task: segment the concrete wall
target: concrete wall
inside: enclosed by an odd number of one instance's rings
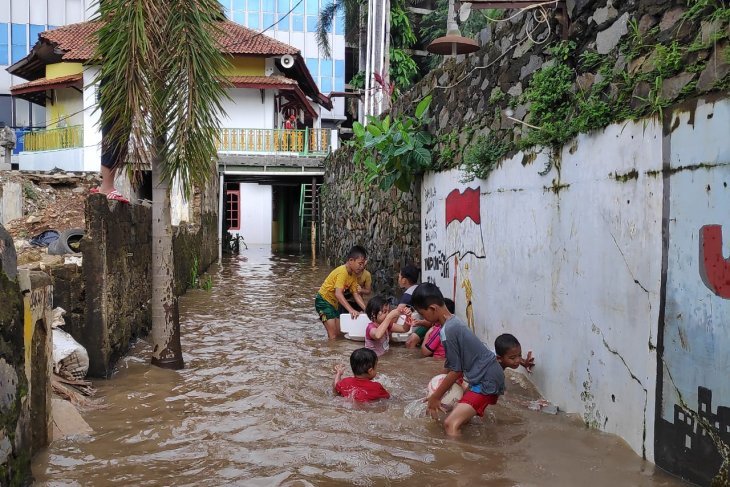
[[[730,176],[730,144],[720,133],[730,124],[730,101],[699,101],[696,106],[681,107],[662,124],[652,119],[613,125],[591,135],[582,135],[559,153],[560,171],[543,152],[531,164],[523,164],[523,152],[505,161],[486,179],[462,184],[463,174],[457,170],[425,176],[422,189],[422,245],[424,278],[440,286],[445,295],[456,300],[457,314],[468,320],[478,335],[491,346],[499,333],[515,333],[525,350],[533,350],[539,364],[531,378],[544,395],[563,410],[580,414],[587,425],[622,436],[639,455],[655,460],[655,419],[673,420],[679,393],[689,408],[696,408],[698,386],[712,391],[714,405],[730,405],[727,377],[730,335],[723,324],[728,311],[727,264],[716,247],[710,247],[715,268],[707,272],[720,289],[707,288],[697,261],[702,225],[729,224],[727,210],[730,194],[724,183]],[[657,455],[657,464],[678,473],[677,464]],[[657,450],[684,451],[684,438],[681,445],[656,444]],[[713,468],[694,481],[708,481],[720,465],[716,454]],[[662,224],[669,224],[668,239]]]
[[[151,326],[151,316],[148,304],[151,294],[151,208],[147,206],[111,203],[102,196],[92,195],[86,202],[86,235],[82,241],[83,265],[81,272],[71,266],[58,267],[51,270],[57,290],[56,303],[68,311],[66,330],[88,350],[90,362],[89,376],[105,377],[111,374],[116,361],[126,353],[132,341],[147,334]],[[175,292],[179,295],[184,293],[190,282],[190,274],[195,260],[201,274],[218,256],[217,225],[217,179],[213,179],[205,190],[196,192],[191,200],[192,222],[177,226],[173,236]]]
[[[276,128],[274,124],[274,109],[273,92],[269,90],[265,91],[264,101],[262,102],[260,90],[256,89],[230,89],[226,91],[231,98],[221,101],[225,114],[221,119],[221,128]]]
[[[50,380],[51,372],[51,335],[50,330],[52,298],[51,280],[46,273],[16,268],[16,255],[12,240],[4,228],[0,225],[0,485],[26,485],[30,479],[30,458],[48,444],[51,414],[50,402],[51,394]]]
[[[21,184],[10,181],[6,181],[4,182],[0,182],[0,224],[5,224],[13,220],[23,216],[23,193]]]
[[[84,164],[85,158],[85,148],[75,148],[73,149],[66,149],[47,151],[22,152],[18,155],[19,159],[19,169],[26,171],[50,171],[56,168],[60,168],[66,171],[86,171]],[[99,171],[100,164],[94,170]]]

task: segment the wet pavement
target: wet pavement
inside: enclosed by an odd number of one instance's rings
[[[507,394],[480,420],[467,425],[460,440],[447,439],[439,423],[419,415],[428,380],[441,370],[441,363],[396,345],[379,361],[379,379],[394,397],[386,402],[357,406],[331,393],[332,365],[348,361],[349,353],[363,344],[344,340],[329,343],[313,309],[313,296],[330,269],[309,256],[263,249],[251,249],[210,269],[215,287],[211,291],[191,290],[181,300],[181,319],[186,368],[178,372],[149,367],[149,346],[140,341],[110,380],[93,382],[108,408],[83,413],[95,434],[57,441],[33,460],[36,485],[245,486],[336,486],[340,485],[469,486],[688,486],[639,458],[620,438],[586,429],[577,417],[561,414],[555,416],[529,410],[525,404],[536,397],[521,375],[509,375]]]

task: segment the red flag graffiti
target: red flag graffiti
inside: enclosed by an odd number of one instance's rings
[[[466,188],[462,194],[456,189],[452,190],[446,198],[445,207],[446,205],[446,227],[454,220],[462,222],[468,217],[472,219],[472,221],[478,225],[481,223],[480,214],[480,187],[476,188]]]
[[[480,187],[475,188],[468,188],[461,192],[454,188],[445,199],[445,219],[447,235],[447,253],[448,257],[456,255],[461,260],[466,254],[471,254],[478,258],[486,257],[483,238],[481,230]]]
[[[726,299],[730,299],[730,260],[724,258],[722,248],[722,225],[705,225],[700,230],[700,248],[699,257],[700,275],[705,285],[717,295]]]

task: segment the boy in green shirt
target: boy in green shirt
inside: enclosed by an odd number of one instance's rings
[[[358,277],[363,273],[367,258],[367,253],[363,247],[355,245],[351,248],[346,258],[346,262],[332,271],[325,280],[315,298],[315,309],[318,313],[330,340],[338,338],[340,334],[340,324],[338,306],[342,306],[355,320],[360,313],[345,299],[344,290],[349,289],[355,301],[363,310],[366,306],[358,290]]]

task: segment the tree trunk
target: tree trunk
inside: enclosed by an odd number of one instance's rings
[[[152,213],[152,296],[151,304],[152,322],[151,332],[153,349],[151,363],[162,368],[181,369],[184,365],[181,348],[178,299],[174,292],[174,276],[170,202],[169,183],[161,181],[161,161],[157,155],[152,161],[152,190],[153,194]]]

